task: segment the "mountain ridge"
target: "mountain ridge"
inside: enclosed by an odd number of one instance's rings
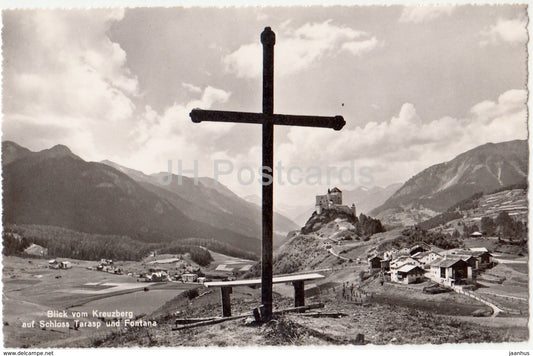
[[[105,164],[96,162],[86,162],[61,146],[38,152],[32,152],[10,142],[2,142],[4,223],[49,225],[63,227],[82,232],[104,234],[123,234],[139,240],[150,242],[158,242],[190,237],[212,238],[224,242],[236,245],[254,252],[260,251],[260,242],[257,238],[190,219],[169,201],[154,193],[122,172]]]
[[[147,189],[165,198],[185,213],[188,217],[214,226],[227,228],[249,236],[261,237],[260,217],[261,211],[259,207],[241,198],[224,185],[208,177],[200,177],[196,183],[193,178],[172,174],[169,179],[168,171],[147,175],[139,171],[130,169],[110,161],[105,161],[110,165],[124,172],[133,179],[138,181]],[[285,240],[288,232],[298,229],[297,225],[287,218],[275,212],[274,217],[274,245],[278,246]],[[161,184],[161,182],[168,182],[168,184]]]
[[[484,144],[462,153],[449,161],[433,165],[423,170],[411,178],[381,205],[370,212],[374,216],[383,219],[388,215],[406,212],[410,210],[414,212],[426,210],[428,216],[438,214],[464,198],[479,192],[487,193],[501,187],[522,182],[527,179],[528,165],[528,148],[526,140],[514,140],[505,142]]]

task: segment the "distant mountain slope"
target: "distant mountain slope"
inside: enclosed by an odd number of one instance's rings
[[[314,209],[314,207],[307,206],[303,205],[293,205],[281,202],[278,202],[275,198],[274,204],[274,208],[275,214],[278,213],[281,215],[286,217],[295,223],[299,227],[303,225],[307,220],[311,214]],[[245,200],[258,206],[261,207],[262,203],[261,197],[257,195],[253,194],[244,197]]]
[[[29,156],[33,153],[28,149],[21,146],[11,141],[4,141],[2,144],[2,164],[5,165],[17,159]]]
[[[58,226],[89,233],[127,235],[143,241],[164,241],[191,237],[210,238],[229,243],[257,253],[261,248],[258,240],[246,235],[191,219],[168,200],[149,190],[125,174],[105,164],[84,161],[72,153],[67,147],[58,145],[50,149],[37,152],[31,152],[11,142],[2,142],[3,171],[3,223],[34,224]]]
[[[369,188],[361,186],[353,190],[343,190],[343,204],[350,205],[355,202],[358,213],[364,213],[366,214],[382,204],[394,194],[402,185],[400,182],[386,186],[385,188],[377,186],[373,186]]]
[[[248,236],[261,239],[261,211],[260,207],[241,198],[234,193],[230,189],[210,178],[202,177],[198,179],[198,184],[195,183],[193,178],[182,176],[180,177],[174,174],[167,185],[159,183],[168,181],[168,173],[161,173],[150,175],[146,175],[142,172],[130,169],[109,161],[102,162],[123,172],[140,183],[143,187],[167,200],[191,219],[211,225],[215,227],[227,229]],[[274,245],[278,246],[284,242],[289,231],[299,229],[296,224],[282,215],[274,213]]]
[[[448,209],[444,212],[428,220],[421,222],[418,226],[426,230],[438,227],[445,227],[450,221],[459,220],[469,225],[479,224],[483,217],[488,217],[494,219],[502,212],[506,212],[517,221],[527,222],[528,214],[527,183],[512,185],[492,193],[486,194],[478,193],[456,204]]]
[[[386,216],[410,211],[415,212],[428,211],[426,218],[444,211],[454,204],[478,192],[490,192],[502,187],[527,181],[528,167],[528,146],[526,140],[516,140],[496,144],[490,143],[480,146],[459,155],[450,161],[432,166],[426,169],[407,181],[403,186],[382,205],[374,209],[370,214],[387,221]]]

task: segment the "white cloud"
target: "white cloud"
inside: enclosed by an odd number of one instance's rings
[[[477,118],[486,121],[492,121],[493,119],[513,113],[518,108],[522,108],[526,100],[526,94],[524,90],[515,89],[507,91],[498,97],[497,102],[486,100],[473,106],[470,111]]]
[[[338,26],[333,24],[329,20],[322,23],[307,23],[296,29],[290,29],[290,22],[283,23],[281,35],[277,39],[275,50],[276,74],[282,76],[302,71],[312,66],[325,57],[335,55],[341,50],[347,51],[353,55],[358,55],[373,50],[378,44],[378,40],[364,32],[355,30],[349,27]],[[225,57],[224,62],[227,71],[241,78],[256,78],[261,75],[262,67],[261,63],[262,47],[258,42],[243,45]]]
[[[3,126],[6,136],[22,144],[35,145],[35,138],[26,134],[34,129],[43,133],[39,140],[44,142],[49,137],[48,147],[59,142],[53,131],[61,128],[61,132],[68,130],[68,134],[62,136],[61,142],[84,152],[98,152],[97,129],[107,130],[131,118],[135,109],[132,98],[138,95],[138,79],[131,74],[126,64],[126,53],[118,44],[111,41],[107,34],[113,22],[121,20],[124,14],[119,10],[94,10],[89,12],[85,10],[18,10],[4,14],[17,18],[16,27],[10,27],[11,41],[17,41],[16,48],[4,48],[4,55],[7,62],[4,80],[4,91],[10,95],[5,98]],[[47,133],[45,127],[50,127]]]
[[[131,138],[135,144],[128,157],[115,157],[116,160],[131,166],[142,166],[150,172],[166,170],[168,160],[183,160],[185,169],[192,168],[195,159],[205,163],[213,157],[225,153],[217,148],[216,140],[229,133],[235,124],[229,123],[220,123],[210,122],[202,124],[193,123],[189,116],[191,110],[198,107],[205,109],[211,108],[213,104],[226,102],[231,94],[223,90],[207,86],[202,92],[200,97],[185,104],[175,104],[167,109],[162,113],[158,113],[150,107],[146,107],[144,113],[132,131]]]
[[[202,91],[203,90],[199,87],[189,83],[182,83],[182,86],[189,91],[193,93],[201,93]]]
[[[399,114],[384,122],[370,122],[363,126],[338,132],[320,129],[291,128],[288,135],[289,141],[279,146],[276,155],[287,160],[287,164],[312,165],[318,166],[337,165],[354,160],[357,166],[381,164],[388,168],[380,174],[396,177],[395,180],[407,179],[415,171],[452,158],[456,155],[486,142],[500,142],[510,140],[527,138],[527,121],[526,104],[527,92],[523,90],[510,90],[500,95],[496,101],[485,101],[474,106],[469,117],[461,118],[444,117],[430,121],[420,118],[413,104],[408,103],[402,104]]]
[[[226,71],[237,75],[237,77],[244,78],[251,78],[258,77],[260,74],[262,69],[261,64],[261,59],[262,49],[261,45],[254,43],[251,44],[243,45],[235,51],[228,55],[223,59],[225,65]]]
[[[428,22],[434,20],[443,15],[449,15],[455,10],[455,6],[435,6],[426,5],[422,6],[408,6],[404,7],[399,20],[401,22],[406,22],[419,23]]]
[[[482,32],[481,35],[483,39],[479,42],[483,46],[492,43],[506,42],[513,43],[525,44],[528,38],[527,29],[527,22],[525,18],[522,17],[514,19],[498,19],[497,23]]]
[[[357,41],[347,42],[342,45],[342,49],[346,50],[353,54],[354,55],[360,55],[364,53],[368,52],[372,50],[378,46],[378,41],[375,37],[370,38],[370,39],[362,41]]]

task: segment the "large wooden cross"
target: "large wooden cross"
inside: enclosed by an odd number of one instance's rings
[[[273,153],[274,125],[306,126],[331,128],[339,131],[346,123],[342,116],[329,117],[317,116],[302,116],[274,114],[273,95],[274,83],[274,55],[275,33],[267,26],[261,34],[261,42],[263,46],[263,113],[254,113],[195,109],[191,111],[190,116],[193,122],[198,123],[204,121],[262,124],[262,263],[262,276],[261,280],[262,294],[262,316],[266,321],[272,317],[272,281],[273,249]]]

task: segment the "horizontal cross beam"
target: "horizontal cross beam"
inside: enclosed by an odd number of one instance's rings
[[[311,116],[293,115],[273,114],[273,115],[258,113],[253,113],[229,111],[206,110],[198,109],[194,109],[190,112],[190,116],[193,122],[198,123],[204,121],[227,122],[261,124],[270,121],[275,125],[299,126],[331,128],[338,131],[342,129],[346,122],[342,116],[327,117],[323,116]]]

